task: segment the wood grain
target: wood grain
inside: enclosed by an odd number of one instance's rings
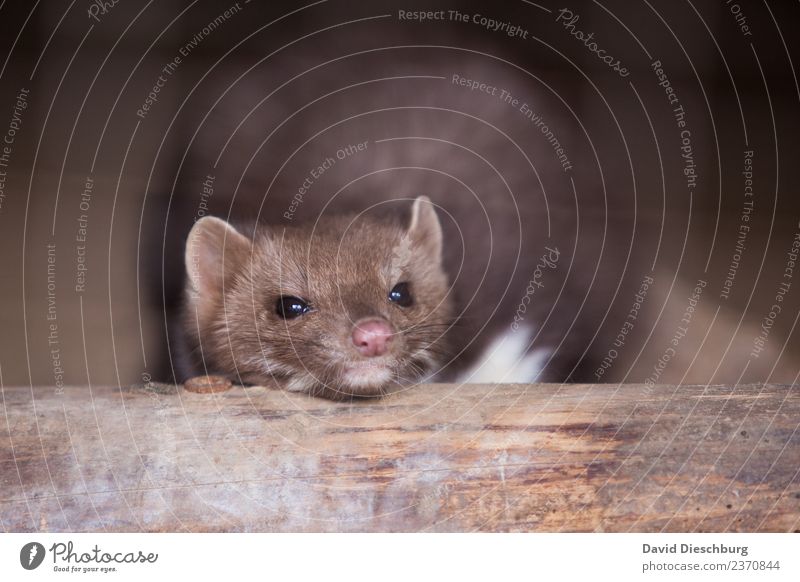
[[[380,400],[335,403],[261,387],[237,388],[218,394],[196,394],[171,386],[152,384],[123,389],[73,387],[59,393],[53,388],[4,388],[2,394],[3,419],[0,423],[0,524],[5,531],[761,531],[800,530],[800,391],[794,386],[754,385],[732,387],[608,385],[425,385]]]

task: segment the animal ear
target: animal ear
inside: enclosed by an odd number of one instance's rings
[[[434,205],[427,196],[419,196],[414,201],[411,212],[411,217],[407,231],[407,235],[415,246],[422,249],[430,255],[437,263],[441,262],[443,239],[442,229]]]
[[[252,242],[224,220],[209,216],[201,219],[195,223],[187,238],[185,254],[185,264],[191,290],[197,294],[222,293],[224,279],[242,265],[252,250]]]

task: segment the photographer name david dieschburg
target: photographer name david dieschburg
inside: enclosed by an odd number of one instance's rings
[[[159,557],[157,553],[145,553],[141,551],[135,552],[117,552],[113,553],[105,552],[96,545],[88,551],[79,553],[74,551],[74,546],[72,541],[68,541],[66,544],[61,542],[55,543],[50,547],[49,552],[53,555],[53,564],[92,564],[155,563]]]
[[[748,546],[728,546],[721,544],[714,544],[707,546],[699,546],[692,544],[680,543],[682,544],[671,544],[660,546],[654,546],[644,543],[642,550],[643,553],[682,554],[695,554],[699,553],[710,554],[737,554],[743,557],[748,557]]]

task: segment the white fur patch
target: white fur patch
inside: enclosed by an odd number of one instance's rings
[[[366,362],[363,366],[354,366],[344,370],[342,381],[349,387],[354,389],[367,388],[375,386],[379,386],[389,382],[392,378],[393,374],[391,367],[387,365],[370,365],[370,362]]]
[[[287,391],[294,392],[308,392],[315,386],[315,378],[309,374],[295,374],[288,378],[284,387]]]
[[[540,348],[528,351],[533,335],[533,329],[522,327],[515,331],[510,330],[505,334],[494,339],[482,355],[471,368],[462,373],[457,380],[460,383],[525,383],[536,382],[550,353],[550,349]]]

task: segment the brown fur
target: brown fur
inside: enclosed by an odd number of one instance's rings
[[[445,338],[452,312],[447,279],[441,267],[441,230],[432,205],[425,199],[417,200],[408,228],[395,221],[363,215],[332,216],[311,224],[277,228],[257,227],[251,240],[217,218],[199,220],[189,236],[186,255],[189,280],[184,320],[194,373],[222,373],[242,382],[261,384],[277,382],[284,388],[336,399],[379,395],[432,372],[446,355]],[[395,330],[389,354],[380,358],[363,358],[350,341],[354,323],[368,317],[384,317]],[[389,381],[352,383],[344,375],[347,367],[387,366],[392,373]],[[282,319],[275,311],[276,300],[283,295],[305,298],[314,310],[294,319]],[[388,301],[387,293],[400,281],[409,281],[415,302],[406,309]]]

